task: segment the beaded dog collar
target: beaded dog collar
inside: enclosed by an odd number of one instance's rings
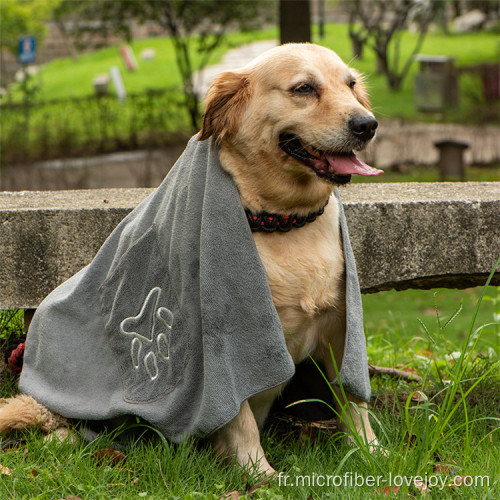
[[[315,221],[317,217],[323,214],[328,201],[317,211],[304,216],[299,216],[295,214],[285,216],[280,214],[265,212],[265,211],[254,214],[248,209],[245,208],[245,213],[252,232],[261,231],[270,233],[276,231],[283,232],[287,232],[296,227],[302,227],[307,223]]]

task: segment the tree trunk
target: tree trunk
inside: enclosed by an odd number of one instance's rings
[[[280,0],[279,6],[280,28],[280,39],[281,43],[290,43],[311,42],[311,27],[310,0]]]
[[[399,90],[402,84],[403,79],[401,75],[398,75],[391,72],[388,72],[387,77],[387,79],[390,90],[395,91]]]
[[[199,100],[197,95],[192,88],[190,91],[185,89],[185,94],[186,102],[189,114],[192,127],[195,132],[200,128],[199,125],[200,112],[199,111]]]
[[[388,62],[387,57],[387,48],[377,44],[375,51],[376,53],[376,70],[377,74],[386,75],[388,74],[389,70]]]
[[[352,53],[354,58],[358,60],[362,60],[363,58],[363,52],[365,39],[364,41],[358,34],[354,33],[350,33],[350,36],[352,44]]]

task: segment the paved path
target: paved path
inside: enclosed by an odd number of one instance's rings
[[[259,41],[243,45],[239,47],[229,50],[223,57],[220,63],[205,67],[200,73],[195,75],[195,87],[199,96],[204,96],[213,80],[216,75],[225,71],[237,69],[243,66],[262,53],[269,49],[278,45],[278,40],[268,40],[264,41]]]

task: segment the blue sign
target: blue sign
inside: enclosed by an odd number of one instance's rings
[[[34,36],[26,36],[28,37],[23,37],[19,40],[18,51],[18,59],[21,64],[29,63],[34,61],[36,56],[36,40]]]

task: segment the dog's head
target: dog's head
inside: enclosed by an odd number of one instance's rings
[[[348,66],[331,50],[312,44],[287,44],[270,50],[239,71],[222,73],[215,81],[209,90],[206,101],[206,110],[199,139],[203,140],[212,136],[223,147],[238,151],[239,156],[250,161],[276,165],[292,176],[312,176],[336,184],[343,184],[349,181],[352,173],[364,175],[375,175],[382,172],[366,165],[355,156],[354,151],[364,149],[374,136],[378,124],[372,113],[365,85],[360,74]]]

